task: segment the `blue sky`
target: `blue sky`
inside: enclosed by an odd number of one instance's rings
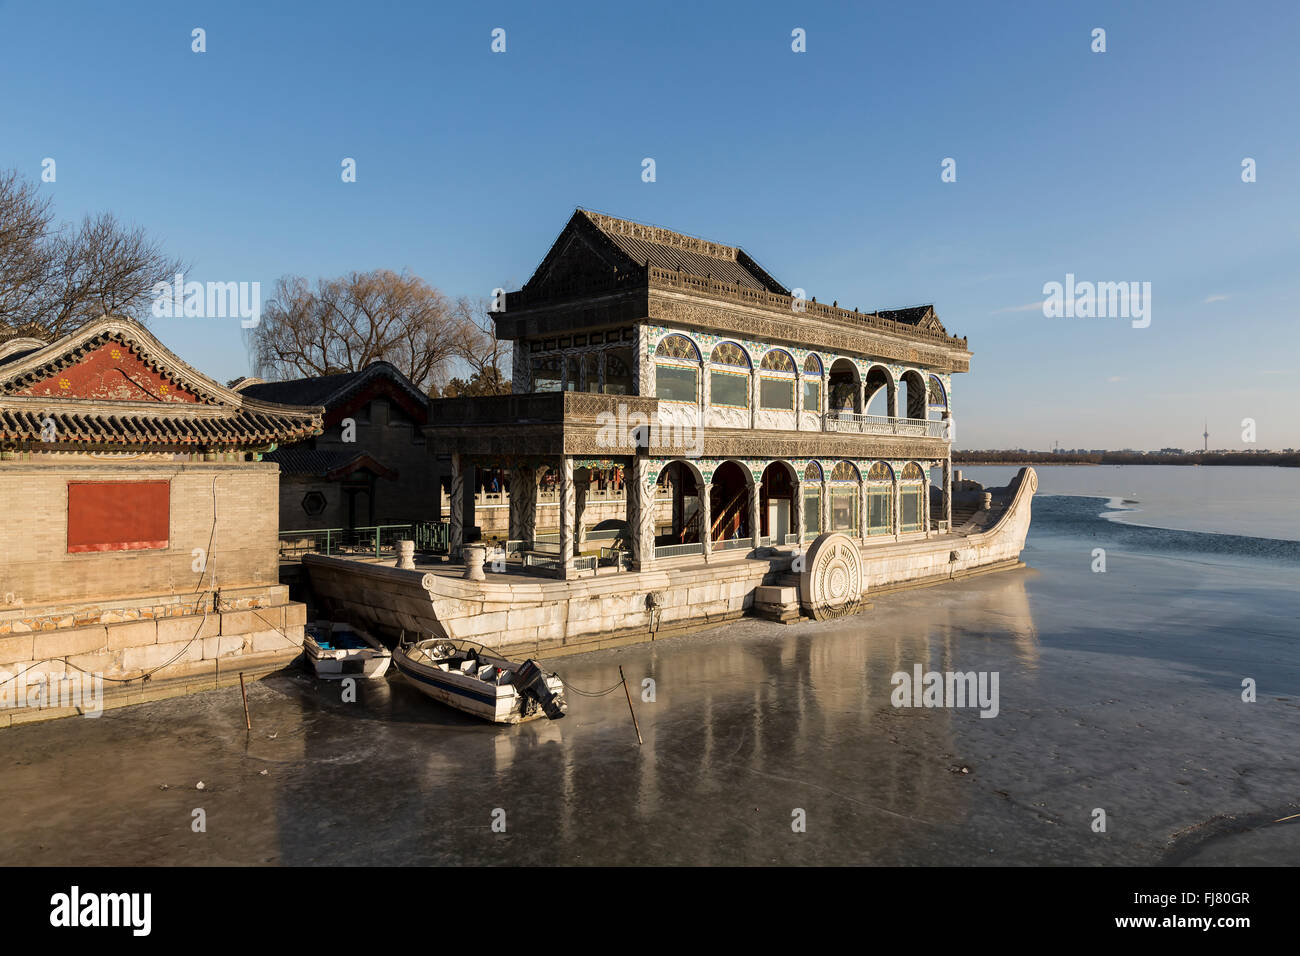
[[[523,283],[577,205],[743,247],[786,285],[863,310],[933,302],[950,332],[967,335],[975,358],[953,387],[960,447],[1197,447],[1208,416],[1212,447],[1242,447],[1241,419],[1256,419],[1259,447],[1299,447],[1300,73],[1300,3],[1190,3],[832,4],[24,3],[0,0],[0,164],[39,178],[43,157],[57,160],[57,183],[43,185],[65,219],[104,209],[145,227],[192,267],[189,280],[260,281],[265,295],[280,274],[333,275],[354,269],[408,268],[453,296]],[[1135,330],[1124,318],[1048,319],[1030,305],[1069,271],[1082,280],[1152,282],[1151,326]],[[185,360],[222,381],[249,371],[237,319],[158,319],[153,328]],[[192,28],[207,30],[207,53],[190,52]],[[357,159],[357,183],[340,181],[342,158]],[[507,53],[490,52],[492,28],[506,29]],[[1242,158],[1256,159],[1258,182],[1241,182]],[[957,160],[957,182],[940,182],[943,158]],[[791,52],[793,28],[807,30],[807,53]],[[656,159],[657,182],[641,182],[642,158]],[[1093,28],[1106,29],[1107,52],[1090,51]]]

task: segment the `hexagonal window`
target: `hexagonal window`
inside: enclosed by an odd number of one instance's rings
[[[313,517],[322,514],[325,509],[327,504],[326,499],[323,493],[319,491],[310,491],[304,497],[301,504],[303,509],[306,514]]]

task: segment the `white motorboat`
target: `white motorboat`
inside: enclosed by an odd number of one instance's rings
[[[398,671],[425,695],[454,708],[495,723],[516,723],[545,715],[552,720],[562,718],[567,710],[562,681],[554,674],[546,675],[536,661],[529,659],[520,664],[495,655],[482,645],[469,641],[433,638],[409,643],[400,643],[393,656]]]
[[[374,679],[382,677],[388,669],[392,656],[391,652],[367,632],[346,623],[322,621],[306,626],[303,646],[305,658],[320,679],[341,679],[347,677]]]

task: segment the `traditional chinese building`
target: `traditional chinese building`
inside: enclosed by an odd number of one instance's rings
[[[207,687],[281,666],[299,654],[306,610],[278,582],[278,466],[262,459],[277,443],[298,441],[320,433],[322,408],[278,405],[233,392],[186,365],[135,321],[104,317],[53,343],[13,338],[0,346],[0,672],[101,675],[118,704]],[[18,711],[0,710],[0,724],[41,715],[41,704]]]
[[[427,396],[392,364],[378,360],[355,372],[271,382],[247,379],[233,385],[240,394],[256,400],[324,408],[323,433],[277,448],[264,456],[280,466],[280,530],[284,532],[323,528],[350,529],[365,526],[406,524],[436,518],[439,502],[437,469],[426,448]]]
[[[931,306],[866,313],[798,298],[741,249],[578,209],[522,290],[510,293],[494,317],[499,338],[513,341],[512,396],[432,402],[428,434],[453,456],[451,535],[455,549],[472,520],[463,491],[466,475],[485,467],[510,473],[511,536],[526,551],[535,534],[538,479],[558,482],[561,508],[556,570],[565,577],[599,562],[594,553],[584,560],[586,488],[616,468],[630,477],[627,510],[633,567],[647,569],[664,560],[728,550],[796,545],[823,532],[841,532],[867,547],[946,534],[951,520],[952,375],[969,369],[967,341],[949,334]],[[671,509],[655,508],[671,495]]]
[[[432,401],[426,431],[432,448],[451,455],[450,564],[427,558],[405,568],[354,557],[308,554],[302,559],[314,592],[332,615],[392,636],[423,634],[481,642],[517,656],[566,653],[680,633],[755,612],[779,621],[856,613],[873,590],[926,584],[1020,566],[1037,476],[1024,468],[1006,488],[988,490],[951,480],[952,376],[969,368],[967,340],[949,335],[931,306],[866,313],[802,300],[740,249],[581,210],[573,216],[524,288],[508,294],[494,317],[498,336],[513,343],[512,395]],[[504,554],[469,544],[480,521],[474,492],[482,472],[508,476],[509,535]],[[621,528],[612,538],[589,515],[593,489],[626,489]],[[541,535],[540,503],[554,494],[560,534]]]

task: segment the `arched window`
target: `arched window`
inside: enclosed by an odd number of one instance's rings
[[[773,349],[766,354],[761,362],[760,381],[760,408],[792,411],[794,407],[796,376],[796,367],[793,359],[785,350]]]
[[[803,388],[804,392],[803,407],[804,411],[818,413],[822,412],[821,401],[823,364],[817,355],[811,354],[806,357],[803,367],[804,379]]]
[[[893,525],[894,504],[893,471],[885,462],[875,462],[870,468],[868,474],[867,501],[867,535],[887,534],[892,533]]]
[[[660,341],[655,353],[655,395],[662,401],[698,404],[698,399],[700,355],[693,342],[684,336],[672,333]]]
[[[761,369],[765,371],[782,372],[787,372],[791,374],[795,373],[795,365],[792,357],[785,350],[773,349],[766,353],[761,363]]]
[[[737,344],[730,342],[722,342],[713,351],[710,362],[710,401],[712,405],[749,409],[750,374],[751,364],[747,353]]]
[[[867,414],[892,417],[896,416],[895,397],[892,387],[893,381],[889,372],[884,366],[874,365],[869,369],[865,382],[865,408]]]
[[[916,462],[909,462],[902,471],[900,488],[901,528],[903,533],[915,532],[924,530],[924,523],[927,510],[924,500],[924,471]]]
[[[858,471],[852,464],[846,461],[840,461],[831,470],[831,517],[830,530],[856,536],[860,532],[858,521],[859,506]]]
[[[946,391],[942,382],[937,376],[931,375],[928,379],[928,418],[942,421],[943,413],[947,411],[948,405]]]
[[[805,469],[804,473],[803,530],[805,538],[814,537],[821,532],[821,488],[823,473],[820,465],[816,462],[810,462]]]
[[[697,349],[691,340],[679,334],[670,334],[660,341],[656,350],[656,358],[667,358],[678,359],[698,363],[700,357]]]
[[[901,380],[906,396],[906,417],[912,419],[926,419],[927,386],[920,372],[913,370],[909,370],[903,373]]]

